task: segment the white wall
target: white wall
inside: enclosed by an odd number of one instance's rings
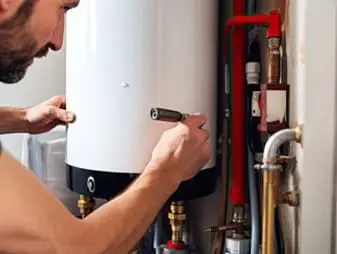
[[[303,11],[305,21],[303,26],[304,34],[303,46],[301,44],[302,58],[305,70],[303,78],[304,88],[302,94],[304,98],[304,108],[303,155],[301,187],[302,194],[301,199],[301,220],[300,253],[336,253],[336,162],[336,126],[337,78],[336,74],[337,66],[337,4],[335,0],[318,1],[314,0],[306,0],[306,7],[297,12]]]
[[[65,90],[65,50],[57,52],[50,51],[48,57],[41,59],[36,59],[33,65],[29,69],[25,78],[19,83],[12,85],[8,85],[0,83],[0,106],[27,107],[38,103],[54,95],[60,94],[64,94]],[[2,135],[1,140],[3,144],[15,157],[19,158],[21,151],[21,147],[22,135],[10,134],[12,135]]]

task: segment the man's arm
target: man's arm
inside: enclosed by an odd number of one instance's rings
[[[25,119],[26,115],[26,111],[25,109],[15,108],[5,107],[1,107],[0,110],[0,134],[14,133],[18,133],[27,132],[28,128],[26,127],[28,127],[27,123]]]
[[[65,124],[73,122],[75,118],[74,114],[65,110],[65,105],[66,101],[65,96],[55,96],[39,104],[29,108],[22,108],[0,107],[0,134],[15,133],[26,133],[37,134],[47,132],[54,128],[59,124]]]
[[[0,253],[53,254],[68,254],[81,253],[86,254],[127,253],[135,244],[149,226],[164,203],[173,191],[177,188],[178,184],[177,180],[164,178],[162,174],[163,170],[158,170],[156,165],[148,169],[121,195],[100,208],[83,220],[73,217],[57,199],[53,196],[31,172],[10,156],[6,151],[0,156],[0,199],[3,206],[0,213]]]
[[[152,222],[164,203],[177,188],[180,182],[187,180],[206,164],[210,156],[210,148],[207,143],[208,132],[199,128],[205,124],[206,120],[204,116],[197,116],[186,119],[184,124],[180,124],[164,133],[154,150],[150,162],[143,172],[137,179],[123,194],[99,208],[86,218],[82,220],[75,218],[66,209],[31,172],[17,161],[5,151],[0,154],[0,199],[2,205],[0,211],[0,253],[24,254],[72,254],[76,253],[93,254],[127,253],[137,242]]]

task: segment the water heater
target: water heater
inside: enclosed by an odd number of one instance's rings
[[[214,190],[216,179],[216,151],[217,85],[217,52],[218,0],[91,0],[81,2],[77,8],[68,13],[66,23],[66,85],[67,109],[76,113],[76,122],[68,126],[67,133],[66,162],[68,169],[68,188],[83,195],[109,199],[121,192],[141,173],[150,159],[152,151],[164,131],[174,126],[174,123],[158,122],[152,120],[150,116],[151,107],[159,107],[177,110],[184,113],[202,112],[209,118],[206,127],[212,134],[209,141],[212,148],[212,157],[208,164],[192,179],[181,184],[173,198],[181,200],[191,199],[207,195]]]

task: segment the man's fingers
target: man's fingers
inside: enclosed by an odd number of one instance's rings
[[[75,115],[71,112],[69,112],[63,109],[55,107],[50,107],[48,113],[49,118],[53,120],[58,120],[65,123],[70,123],[74,121],[75,121]]]
[[[56,95],[58,96],[54,96],[47,100],[43,102],[43,103],[47,105],[51,105],[59,107],[66,104],[66,97],[63,95]]]
[[[205,124],[207,121],[207,117],[205,115],[201,114],[195,114],[187,117],[184,121],[184,123],[192,127],[202,128]]]
[[[201,129],[200,132],[200,134],[203,140],[206,141],[208,140],[210,135],[208,131],[203,129]]]

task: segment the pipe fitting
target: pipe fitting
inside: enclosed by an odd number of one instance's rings
[[[186,215],[184,212],[184,206],[183,202],[177,201],[179,202],[172,202],[170,208],[171,211],[168,214],[168,218],[170,222],[172,232],[171,241],[174,243],[179,243],[177,244],[183,243],[183,238],[182,240],[183,234],[183,227],[186,219]]]
[[[302,127],[304,126],[300,125],[297,125],[295,128],[295,139],[297,143],[302,143],[302,135],[303,137],[302,132]]]
[[[237,205],[233,207],[232,222],[235,224],[241,224],[246,222],[246,211],[245,207],[240,205]]]
[[[263,156],[264,169],[268,170],[271,167],[275,164],[274,161],[277,161],[277,152],[280,147],[285,143],[291,141],[301,142],[302,138],[302,127],[300,126],[296,126],[295,128],[291,129],[285,129],[275,133],[269,138],[265,146]]]
[[[278,37],[270,37],[272,38],[268,38],[268,83],[271,84],[279,84],[281,75],[281,63],[280,42],[280,38]]]
[[[93,210],[95,205],[95,200],[93,198],[82,195],[80,195],[80,197],[77,203],[78,207],[80,210],[81,217],[84,218],[90,214]]]

